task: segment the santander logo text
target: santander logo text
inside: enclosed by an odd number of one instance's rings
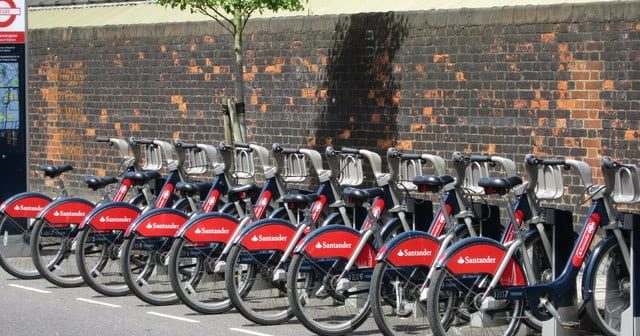
[[[126,217],[118,217],[102,216],[101,218],[100,216],[99,222],[104,223],[127,223],[132,221],[133,219],[129,217],[125,216]]]
[[[17,211],[38,211],[38,212],[44,209],[44,207],[42,206],[32,206],[16,205],[13,209]]]
[[[274,242],[287,241],[289,237],[280,234],[276,236],[272,236],[254,235],[251,239],[251,241],[256,242]]]
[[[318,242],[315,246],[315,248],[320,249],[348,249],[352,248],[352,243],[351,243],[344,241],[340,243],[338,243]]]
[[[432,251],[428,250],[425,248],[426,249],[414,251],[405,249],[403,250],[398,251],[397,256],[402,257],[413,257],[428,256],[432,256]]]
[[[148,229],[176,229],[180,228],[180,225],[173,223],[169,224],[151,223],[151,222],[146,225],[147,230]]]
[[[216,235],[229,234],[229,229],[223,228],[195,228],[197,229],[193,232],[196,234],[211,234]]]
[[[57,217],[63,216],[66,217],[73,217],[77,216],[78,217],[82,217],[86,216],[86,212],[78,211],[64,211],[60,210],[62,211],[55,211],[53,215]]]
[[[484,257],[474,257],[464,256],[463,258],[461,255],[457,261],[458,264],[495,264],[496,262],[496,258],[490,256]]]

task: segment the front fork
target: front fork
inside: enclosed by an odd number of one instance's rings
[[[252,222],[252,216],[248,216],[243,218],[226,245],[225,246],[222,252],[215,262],[214,273],[221,273],[225,272],[226,266],[226,257],[233,246],[235,241],[242,231],[248,224]]]

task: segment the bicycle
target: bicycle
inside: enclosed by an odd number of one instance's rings
[[[556,305],[567,300],[571,295],[572,288],[588,254],[589,248],[599,227],[608,228],[607,236],[589,257],[583,281],[583,301],[581,311],[597,310],[588,307],[593,302],[588,287],[597,281],[594,270],[603,259],[601,254],[612,250],[601,246],[617,247],[619,253],[611,255],[611,259],[628,272],[628,239],[628,233],[621,229],[611,192],[616,189],[612,179],[607,179],[605,186],[591,185],[591,169],[586,163],[569,160],[548,160],[551,165],[565,165],[570,162],[577,168],[585,187],[586,198],[591,200],[591,206],[578,237],[562,271],[554,281],[540,282],[534,268],[534,261],[527,251],[526,236],[520,229],[520,223],[514,220],[515,212],[510,209],[509,214],[516,225],[512,241],[506,245],[477,238],[469,238],[449,247],[438,262],[429,288],[428,317],[434,335],[461,332],[462,328],[468,333],[475,329],[496,334],[515,335],[521,324],[533,318],[542,321],[555,319],[566,328],[578,327],[579,322],[565,320],[556,309]],[[481,179],[480,183],[488,193],[501,195],[510,202],[508,192],[522,181],[518,178]],[[605,159],[603,163],[603,173],[616,180],[616,172],[610,173],[610,169],[627,168]],[[453,325],[454,316],[467,315],[469,324]],[[633,193],[638,187],[632,184],[631,200],[638,201],[637,195]],[[628,198],[627,191],[622,191],[623,199]],[[540,160],[528,156],[528,160]],[[499,329],[486,331],[493,328]]]

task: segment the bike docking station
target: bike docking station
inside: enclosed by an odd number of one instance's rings
[[[551,269],[544,270],[540,280],[547,282],[554,281],[562,272],[570,256],[577,235],[573,228],[573,215],[571,211],[547,207],[538,207],[537,202],[530,202],[532,214],[531,225],[544,226],[544,230],[551,233],[551,242],[543,238],[543,245],[545,249],[550,250],[551,260],[550,259]],[[564,186],[562,170],[573,167],[580,172],[580,162],[572,160],[566,160],[564,165],[526,165],[530,179],[528,188],[532,188],[536,198],[543,201],[551,201],[561,199],[564,193]],[[560,302],[553,302],[556,310],[555,315],[561,317],[563,321],[578,321],[576,284],[571,293]],[[578,328],[568,328],[555,318],[542,322],[542,336],[561,336],[578,335],[582,333]],[[586,184],[591,181],[582,181]]]
[[[640,269],[635,265],[640,265],[640,237],[640,214],[636,213],[620,212],[616,225],[619,225],[621,229],[630,232],[630,266],[628,284],[622,288],[629,293],[629,306],[621,314],[620,335],[627,336],[640,336],[640,274],[636,274]],[[628,165],[617,165],[611,173],[605,173],[604,177],[608,185],[614,185],[614,190],[610,191],[613,201],[617,204],[632,204],[640,201],[640,176],[638,166]],[[607,282],[607,291],[611,285]]]

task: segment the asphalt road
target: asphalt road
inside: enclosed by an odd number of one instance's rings
[[[115,298],[105,297],[96,293],[88,287],[66,289],[57,287],[44,280],[18,280],[0,269],[0,336],[31,336],[36,335],[59,336],[95,336],[110,335],[127,336],[152,335],[156,336],[197,335],[211,335],[240,336],[244,335],[267,336],[295,336],[310,335],[312,334],[294,319],[285,325],[267,327],[253,324],[234,311],[220,315],[200,315],[181,305],[159,307],[147,305],[134,296],[130,296]],[[355,334],[360,335],[379,335],[371,317]]]

